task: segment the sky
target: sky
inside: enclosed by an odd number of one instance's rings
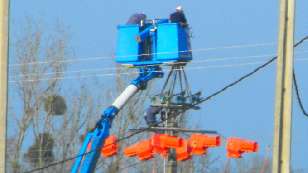
[[[278,14],[279,1],[257,0],[236,0],[232,1],[226,0],[207,1],[203,0],[157,0],[153,1],[143,0],[64,0],[46,0],[42,1],[36,0],[11,0],[10,19],[10,39],[13,47],[13,42],[21,33],[27,17],[40,21],[45,30],[51,30],[54,24],[59,21],[69,28],[71,39],[71,46],[75,53],[76,58],[99,57],[110,56],[115,52],[116,26],[125,23],[131,13],[142,12],[147,14],[148,18],[167,18],[178,4],[182,5],[193,33],[192,49],[217,48],[209,51],[193,52],[194,59],[187,68],[190,84],[194,91],[201,90],[204,95],[208,95],[251,70],[271,57],[277,50],[278,22],[279,12]],[[204,103],[201,111],[191,111],[189,119],[190,125],[209,130],[216,130],[225,137],[237,136],[258,141],[260,145],[260,155],[272,154],[267,152],[267,146],[271,146],[273,139],[273,124],[276,66],[273,64],[230,90],[208,102]],[[308,118],[302,115],[296,101],[294,101],[293,109],[292,166],[298,168],[308,169],[305,158],[308,154]],[[307,10],[308,0],[297,0],[296,13],[295,41],[308,34],[308,14]],[[308,110],[308,82],[305,77],[308,71],[308,61],[295,60],[295,66],[305,106]],[[296,49],[295,58],[306,58],[308,53],[304,52],[308,46],[308,42]],[[102,68],[115,64],[110,61],[103,61],[90,65],[89,67]],[[223,149],[213,149],[214,153],[224,157],[225,153]],[[205,63],[193,63],[201,60],[212,60]],[[111,80],[102,77],[100,82]],[[259,44],[259,46],[249,47],[246,46]],[[202,67],[198,70],[192,70],[197,67]],[[10,57],[13,64],[14,57]],[[85,68],[86,64],[78,68]],[[234,48],[222,48],[232,46]]]

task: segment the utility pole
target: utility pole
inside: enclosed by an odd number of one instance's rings
[[[290,171],[291,142],[292,110],[292,85],[293,75],[292,77],[293,69],[293,55],[294,33],[294,16],[295,0],[280,0],[280,18],[278,48],[277,72],[276,83],[276,90],[274,124],[274,132],[272,173],[289,173]]]
[[[7,105],[7,72],[8,66],[7,68],[8,60],[8,8],[9,0],[1,0],[0,5],[0,173],[5,173],[6,153],[6,125]]]
[[[161,119],[164,122],[162,126],[152,126],[144,128],[134,129],[129,129],[134,132],[147,131],[151,131],[160,134],[164,133],[170,136],[174,137],[178,137],[178,142],[170,142],[173,143],[178,143],[171,147],[166,145],[162,145],[163,148],[168,149],[168,154],[166,158],[164,156],[164,173],[177,173],[178,165],[178,159],[183,161],[192,158],[188,150],[184,151],[184,155],[179,150],[179,157],[177,157],[177,150],[174,148],[181,147],[188,147],[180,141],[179,133],[205,133],[218,135],[216,131],[206,130],[192,129],[182,128],[183,123],[184,119],[183,117],[186,111],[192,109],[200,109],[196,105],[200,103],[201,99],[201,92],[198,92],[192,95],[190,88],[184,68],[185,65],[172,65],[171,69],[164,84],[162,89],[159,94],[157,94],[151,98],[152,106],[159,108]],[[154,142],[155,147],[162,144],[156,144],[159,142]],[[148,116],[154,116],[155,119],[155,114],[149,114]],[[151,119],[150,117],[147,118]]]
[[[174,149],[170,149],[170,153],[167,158],[166,166],[165,171],[166,169],[166,173],[177,173],[177,166],[176,153]],[[169,109],[167,107],[167,112],[166,116],[167,120],[166,123],[166,127],[175,128],[177,127],[176,116],[177,112],[173,111],[175,110]],[[179,135],[173,130],[171,130],[168,134],[172,136]]]

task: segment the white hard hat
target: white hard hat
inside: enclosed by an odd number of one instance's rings
[[[178,11],[183,11],[183,7],[179,5],[176,7],[177,12]]]

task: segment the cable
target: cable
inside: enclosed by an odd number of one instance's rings
[[[50,164],[43,167],[37,168],[23,173],[32,173],[41,170],[46,169],[53,166],[65,163],[65,162],[73,160],[79,157],[82,157],[95,151],[97,151],[95,150],[91,150],[91,151],[81,154],[56,162]],[[242,78],[244,77],[239,78],[242,80],[237,80],[234,82],[233,82],[222,89],[219,90],[210,95],[196,104],[196,105],[206,101],[219,94],[223,92],[227,89],[231,87],[248,77],[248,75],[244,75],[247,77]],[[139,131],[137,131],[127,136],[121,138],[116,141],[117,142],[127,139],[131,138],[133,136],[141,133],[149,129],[150,128],[146,128]],[[160,121],[155,124],[157,125],[163,123],[168,120],[176,117],[181,114],[172,114],[175,116],[170,116],[166,119]],[[259,70],[263,68],[270,63],[276,59],[272,58],[271,60],[256,69],[260,69]],[[250,76],[258,71],[254,70],[253,69],[253,73],[251,72],[249,76]],[[98,151],[98,148],[97,150]]]
[[[38,75],[42,76],[46,76],[58,74],[79,73],[91,73],[105,71],[111,70],[112,71],[119,69],[126,69],[128,68],[122,66],[120,67],[115,67],[95,68],[78,70],[64,71],[54,72],[40,73],[36,73],[18,74],[11,76],[9,76],[9,78],[13,78],[29,76],[38,76]],[[264,58],[269,56],[273,56],[276,54],[265,54],[261,55],[252,55],[239,57],[237,56],[227,57],[215,58],[211,58],[204,60],[195,60],[189,63],[192,64],[201,64],[209,62],[213,62],[231,60],[237,60],[246,59],[251,58],[249,59],[260,58]],[[300,54],[307,53],[308,51],[306,50],[304,51],[297,52],[294,54]],[[172,63],[172,65],[181,64],[183,64],[183,62],[174,62],[176,63]],[[303,59],[296,59],[299,60],[305,60]],[[152,65],[145,65],[148,66],[154,66]]]
[[[119,172],[123,171],[123,170],[131,168],[144,163],[146,162],[136,161],[138,162],[133,163],[123,167],[120,167],[118,171]]]
[[[237,80],[236,80],[210,95],[200,101],[201,103],[211,99],[212,97],[216,96],[225,91],[231,87],[239,83],[245,79],[249,77],[265,67],[271,63],[278,58],[277,57],[276,55],[274,58],[273,56],[270,60],[256,68],[252,71],[244,75]],[[303,38],[294,45],[294,47],[296,47],[301,44],[306,40],[308,39],[308,36],[306,36]],[[301,101],[300,102],[301,104],[299,105],[302,105],[301,107],[303,108],[303,106]],[[298,92],[298,89],[297,90]]]
[[[108,56],[104,57],[103,56],[101,57],[95,57],[79,58],[73,58],[60,60],[46,61],[36,61],[25,63],[17,63],[9,65],[10,67],[14,67],[26,65],[34,65],[41,64],[58,63],[72,63],[84,61],[88,61],[101,60],[112,60],[112,57]]]
[[[273,57],[268,61],[255,69],[249,73],[241,77],[237,80],[227,85],[221,89],[217,91],[203,99],[199,102],[194,105],[194,106],[209,100],[214,97],[220,94],[228,89],[233,86],[234,86],[242,81],[247,78],[254,74],[268,65],[274,61],[277,57]],[[62,160],[58,162],[55,162],[44,167],[39,168],[28,171],[24,173],[30,173],[38,171],[44,169],[73,160],[79,157],[82,157],[95,151],[96,150],[92,150],[83,154],[72,157]],[[293,72],[293,77],[294,83],[297,99],[299,103],[300,107],[302,111],[305,116],[308,116],[308,115],[303,106],[302,101],[300,96],[296,78],[295,72]],[[149,129],[150,128],[148,128],[136,132],[124,137],[117,140],[117,142],[127,139],[133,136]],[[121,168],[121,170],[124,169],[126,169],[134,166],[140,163],[141,162],[138,162],[131,165],[129,165],[126,167]],[[169,119],[169,118],[156,123],[158,125],[164,122]],[[175,114],[177,115],[171,118],[173,118],[180,114]]]
[[[123,72],[117,73],[113,72],[111,73],[104,73],[84,75],[63,76],[61,77],[53,77],[47,78],[49,77],[44,78],[40,78],[36,79],[35,78],[29,79],[25,79],[17,80],[19,79],[14,80],[10,80],[9,83],[26,82],[49,81],[47,80],[60,80],[79,79],[83,78],[100,77],[116,76],[125,75],[129,75],[140,74],[140,72]],[[255,61],[253,62],[244,63],[232,64],[217,65],[199,66],[192,66],[187,68],[187,70],[198,70],[209,69],[226,68],[241,67],[259,64],[261,64],[265,61]],[[299,58],[295,60],[302,61],[308,61],[308,58]],[[171,70],[166,70],[167,72]]]
[[[302,100],[299,93],[299,89],[296,78],[295,70],[293,68],[293,78],[294,84],[296,95],[297,100],[299,104],[299,106],[303,114],[308,117],[308,113],[307,112],[304,108],[302,101]],[[298,42],[293,46],[296,47],[301,44],[305,41],[308,40],[308,36],[306,36],[303,38]]]
[[[112,76],[129,75],[140,74],[140,72],[122,72],[118,73],[107,73],[95,74],[76,76],[66,76],[58,77],[42,78],[34,79],[36,78],[28,79],[14,80],[10,80],[9,83],[24,82],[34,82],[41,81],[56,80],[75,79],[83,78],[98,77]],[[255,62],[244,63],[234,64],[217,65],[203,66],[196,66],[188,67],[187,70],[195,70],[208,69],[223,68],[227,68],[252,65],[258,64],[262,64],[264,62],[262,61],[257,61]],[[167,72],[171,70],[166,70]]]
[[[95,72],[111,70],[123,69],[127,69],[127,67],[123,66],[119,66],[121,67],[112,67],[98,68],[92,69],[94,68],[88,69],[77,70],[65,71],[54,72],[40,73],[34,73],[18,74],[11,76],[10,77],[10,78],[28,76],[39,76],[37,75],[43,76],[41,75],[45,76],[57,74],[77,73],[86,72]],[[215,58],[211,58],[204,60],[195,60],[189,63],[192,64],[197,64],[209,62],[213,62],[229,60],[234,60],[252,58],[261,58],[271,56],[275,56],[271,54],[266,54],[262,55],[252,55],[240,57],[229,57]],[[183,62],[175,62],[171,65],[183,64]],[[155,66],[153,65],[144,65],[147,66]],[[308,51],[303,51],[303,53],[306,52],[308,52]]]
[[[296,77],[295,70],[293,70],[293,78],[294,84],[296,95],[297,100],[299,104],[301,110],[304,115],[308,117],[308,113],[307,112],[304,108],[302,100],[300,96],[299,89]],[[296,47],[301,44],[306,40],[308,39],[308,36],[305,37],[298,42],[296,43],[294,47]]]
[[[296,47],[301,44],[308,39],[308,35],[304,37],[293,46]]]
[[[213,58],[209,58],[205,60],[195,60],[189,63],[191,63],[192,64],[206,62],[213,62],[229,60],[243,59],[250,58],[259,58],[271,56],[274,56],[274,54],[264,54],[262,55],[251,55],[239,57],[238,56],[228,57]],[[55,72],[51,72],[40,74],[39,75],[49,75],[67,73],[74,73],[85,72],[94,71],[92,72],[99,71],[111,70],[122,69],[126,69],[125,64],[123,67],[123,65],[119,67],[110,67],[91,69],[85,69],[79,70],[65,71]],[[39,74],[37,73],[29,73],[25,74],[17,74],[13,76],[9,76],[11,77],[20,76],[24,76],[37,75]],[[180,64],[183,64],[183,62],[175,62],[171,64],[173,65]],[[307,53],[308,51],[306,50],[298,53]],[[155,66],[153,65],[144,65],[147,66]],[[203,59],[202,57],[201,59]]]
[[[25,173],[31,173],[42,170],[47,169],[47,168],[61,164],[63,164],[69,161],[71,161],[77,158],[85,156],[91,153],[99,151],[99,149],[95,149],[97,150],[93,150],[83,153],[84,154],[79,154],[65,159],[55,162],[52,163],[42,167],[33,169],[31,170],[23,172]],[[140,131],[132,133],[131,134],[118,139],[115,143],[118,143],[119,142],[130,138],[142,132]],[[114,144],[114,143],[110,143],[112,144],[105,145],[108,146]]]
[[[275,60],[276,60],[277,56],[274,57],[270,59],[270,60],[258,67],[252,71],[244,75],[238,79],[233,82],[229,84],[217,91],[203,99],[200,101],[203,102],[209,100],[213,97],[218,95],[225,91],[231,87],[239,83],[245,79],[249,77],[265,67],[270,64]]]
[[[171,52],[166,52],[147,54],[131,55],[119,56],[117,57],[123,58],[127,57],[144,56],[154,55],[163,54],[183,53],[188,52],[203,52],[215,50],[220,49],[228,49],[241,48],[258,47],[274,45],[276,44],[272,43],[255,43],[253,44],[242,44],[226,46],[217,47],[207,48],[192,49],[183,51]],[[61,60],[45,61],[36,61],[24,63],[17,63],[9,65],[11,67],[21,66],[26,65],[47,64],[52,62],[55,63],[55,62],[60,63],[69,63],[85,61],[98,60],[111,60],[115,57],[109,56],[104,56],[100,57],[96,57],[78,58],[73,58]]]
[[[246,79],[273,62],[277,57],[278,56],[276,56],[272,58],[265,63],[259,66],[250,72],[244,75],[238,79],[233,82],[220,89],[208,96],[193,105],[194,106],[198,105],[204,102],[209,100],[214,97],[222,93],[228,89],[236,85],[242,81]],[[65,162],[73,160],[79,157],[82,157],[86,155],[95,151],[98,151],[98,149],[94,150],[92,150],[88,152],[67,158],[57,162],[52,163],[48,165],[38,168],[33,169],[29,171],[23,172],[26,173],[30,173],[49,168],[49,167],[65,163]],[[150,128],[146,128],[139,131],[137,131],[131,134],[121,138],[116,141],[117,142],[127,139],[131,138],[133,136],[141,133],[149,129]],[[174,118],[181,114],[173,114],[173,116],[168,116],[168,118],[160,121],[155,124],[156,125],[158,125],[170,119],[170,118]],[[302,43],[307,39],[308,39],[308,36],[306,36],[296,44],[295,45],[294,47],[296,47]],[[185,111],[191,108],[185,108],[187,109],[182,111]]]
[[[299,89],[296,77],[295,70],[293,70],[293,78],[295,91],[297,100],[299,104],[299,106],[304,116],[305,115],[307,117],[308,117],[308,113],[305,109],[303,105],[303,102],[301,98]]]

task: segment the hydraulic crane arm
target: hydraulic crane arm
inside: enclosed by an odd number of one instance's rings
[[[134,80],[131,83],[116,99],[111,106],[108,107],[102,114],[101,118],[97,123],[94,129],[86,135],[85,139],[81,148],[79,152],[80,157],[76,158],[75,162],[72,168],[71,173],[93,173],[95,169],[96,164],[100,155],[100,151],[104,143],[105,139],[109,136],[109,132],[111,127],[112,121],[118,113],[125,105],[129,100],[132,97],[140,90],[146,89],[147,84],[150,80],[155,78],[162,77],[163,74],[159,66],[151,66],[147,67],[141,67],[139,76]],[[87,152],[88,146],[91,142],[91,147],[87,154],[84,154]]]

